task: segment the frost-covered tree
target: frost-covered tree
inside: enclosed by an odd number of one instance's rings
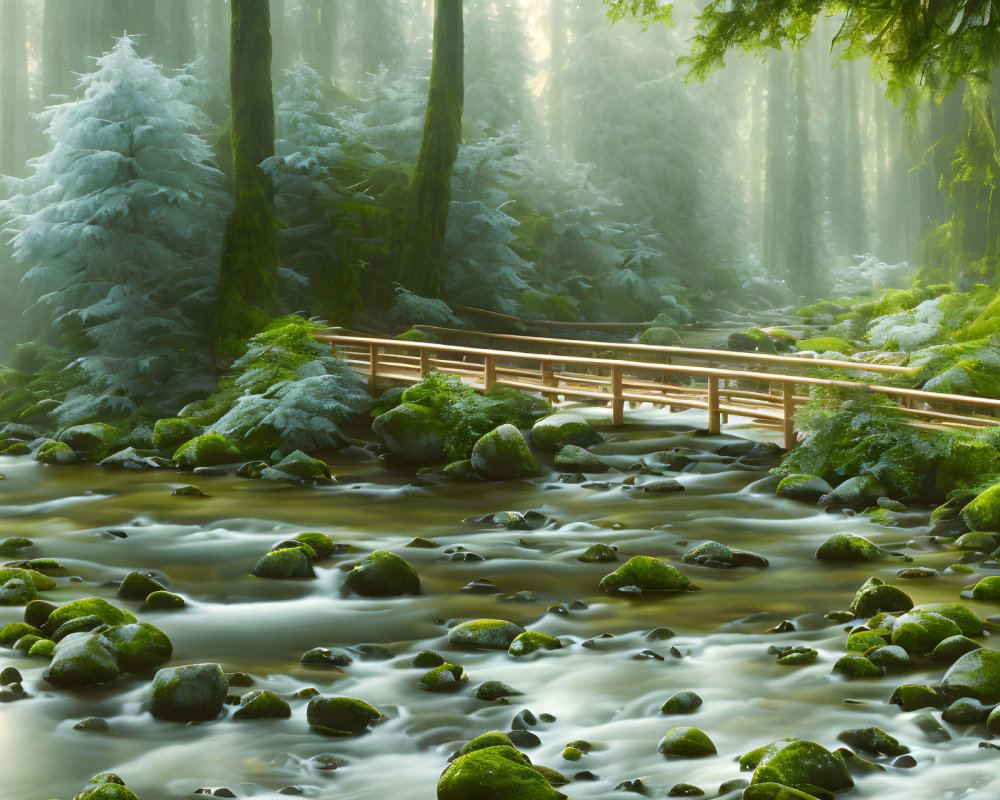
[[[189,74],[166,77],[151,60],[137,56],[132,38],[125,37],[96,62],[96,69],[80,78],[83,99],[51,107],[40,115],[51,149],[29,163],[34,175],[11,183],[12,197],[1,205],[16,259],[27,268],[24,281],[47,313],[51,331],[62,338],[84,379],[68,393],[58,413],[62,421],[126,416],[140,410],[176,407],[179,399],[206,390],[212,376],[204,335],[217,280],[217,265],[225,197],[220,190],[222,175],[210,165],[210,150],[198,133],[204,121],[201,112],[186,100],[192,88]]]

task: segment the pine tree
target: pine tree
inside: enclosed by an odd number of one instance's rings
[[[51,332],[60,336],[86,378],[69,394],[59,413],[63,421],[125,416],[148,407],[176,408],[178,400],[205,389],[212,372],[206,353],[204,332],[216,282],[216,263],[225,197],[220,190],[222,175],[208,164],[211,152],[198,133],[204,121],[201,112],[186,101],[191,76],[165,77],[151,60],[138,57],[131,37],[124,37],[81,79],[82,99],[51,107],[41,115],[51,147],[47,153],[29,163],[34,175],[12,182],[13,196],[0,207],[9,224],[15,258],[28,268],[24,280],[47,313]]]

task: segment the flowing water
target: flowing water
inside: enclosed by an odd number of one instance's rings
[[[586,769],[598,779],[577,779],[561,789],[572,798],[610,798],[620,782],[640,778],[652,796],[663,796],[677,782],[697,784],[712,798],[722,782],[739,776],[737,755],[784,736],[812,739],[833,750],[839,730],[878,725],[910,747],[918,765],[860,778],[852,796],[887,798],[996,797],[1000,791],[996,751],[978,748],[984,727],[944,725],[951,739],[920,731],[921,712],[906,714],[886,702],[897,684],[939,681],[944,668],[933,664],[880,680],[847,682],[830,671],[845,650],[846,628],[823,619],[825,611],[848,607],[857,587],[872,574],[901,585],[919,603],[951,601],[979,575],[942,574],[934,579],[903,581],[894,575],[903,566],[947,567],[959,557],[928,540],[927,508],[903,515],[897,528],[784,500],[754,488],[774,462],[715,455],[732,438],[702,436],[703,416],[643,410],[627,414],[629,425],[593,450],[624,470],[644,454],[677,447],[700,451],[693,466],[677,476],[686,491],[652,495],[623,488],[624,471],[592,477],[610,487],[560,483],[551,467],[536,479],[498,483],[414,483],[414,475],[372,461],[334,461],[340,484],[302,489],[227,476],[196,479],[209,499],[170,496],[191,478],[175,472],[122,473],[84,466],[49,468],[25,458],[0,458],[0,537],[27,536],[36,543],[29,557],[52,557],[64,566],[58,586],[43,596],[56,604],[95,594],[119,603],[165,631],[174,643],[173,664],[217,662],[286,697],[309,686],[328,696],[360,697],[390,718],[362,738],[330,739],[309,731],[304,700],[293,700],[289,720],[233,721],[231,706],[214,722],[189,724],[156,721],[145,708],[150,676],[124,677],[97,691],[59,691],[42,680],[44,662],[3,650],[0,663],[20,669],[29,698],[0,706],[1,799],[70,798],[95,772],[116,771],[143,800],[189,797],[198,788],[229,787],[237,796],[415,800],[434,798],[437,778],[459,743],[489,730],[507,730],[521,709],[553,716],[531,728],[542,744],[526,751],[534,762],[554,767],[570,777]],[[581,563],[576,557],[597,542],[615,545],[624,559],[637,554],[671,558],[702,591],[636,599],[607,596],[597,584],[615,565]],[[448,626],[478,617],[504,618],[563,639],[564,648],[515,660],[505,652],[458,652],[447,643]],[[316,579],[287,581],[254,578],[250,569],[271,544],[305,530],[318,530],[354,547],[354,552],[318,564]],[[378,548],[404,556],[420,573],[424,591],[417,597],[365,599],[341,593],[344,565]],[[131,570],[150,570],[188,601],[184,610],[152,613],[115,599],[114,582]],[[839,531],[864,535],[886,549],[908,555],[866,565],[828,565],[812,556],[822,540]],[[469,685],[450,695],[420,691],[411,658],[429,648],[466,667]],[[681,554],[706,539],[763,554],[770,567],[724,570],[680,563]],[[657,742],[670,728],[695,724],[714,740],[720,755],[697,760],[668,760],[657,754]],[[366,657],[357,649],[343,673],[299,664],[300,655],[315,646],[353,648],[381,644],[392,657]],[[541,530],[515,531],[462,521],[489,512],[532,509],[551,518]],[[768,646],[806,644],[821,653],[813,666],[778,667]],[[664,716],[659,706],[680,690],[695,690],[705,703],[693,716]],[[486,680],[503,681],[524,693],[508,705],[475,700],[474,688]],[[574,764],[560,758],[566,744],[580,738],[595,744],[590,754]],[[107,732],[76,731],[73,724],[90,715],[108,719]],[[497,586],[493,595],[461,591],[477,577]],[[337,770],[320,770],[313,758],[326,753],[341,760]],[[404,547],[416,535],[438,542],[436,550]],[[783,618],[794,621],[794,633],[764,634]],[[661,626],[674,631],[673,639],[650,641],[644,635]],[[20,619],[20,608],[0,608],[0,624]],[[453,560],[464,548],[486,560]],[[559,602],[572,606],[568,614],[546,612]],[[761,437],[767,434],[733,426],[728,431]],[[982,617],[997,609],[973,604]],[[607,412],[590,410],[597,425]]]

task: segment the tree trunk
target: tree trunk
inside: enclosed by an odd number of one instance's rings
[[[451,194],[451,176],[461,136],[464,95],[463,61],[464,51],[463,0],[436,0],[433,51],[427,111],[419,156],[408,189],[401,237],[397,243],[393,279],[419,296],[440,297],[443,281],[443,252]]]
[[[227,227],[223,244],[218,302],[212,334],[217,343],[244,338],[256,331],[278,312],[276,289],[278,262],[276,222],[271,207],[273,190],[269,177],[258,165],[274,153],[274,114],[271,78],[271,43],[268,0],[232,0],[230,77],[231,81],[232,133],[231,139],[234,167],[234,210]]]
[[[189,0],[168,0],[158,4],[159,16],[156,22],[158,28],[157,36],[152,43],[159,60],[164,66],[179,68],[194,60],[196,53],[196,44]]]
[[[564,79],[567,36],[564,0],[550,0],[550,71],[548,91],[548,100],[550,119],[550,143],[557,154],[562,155],[565,150],[565,112],[562,85]]]
[[[25,0],[4,0],[2,8],[2,62],[0,66],[0,95],[3,99],[0,109],[0,173],[10,175],[21,175],[24,167],[24,137],[28,112],[26,31]]]
[[[790,63],[787,54],[781,51],[770,54],[767,63],[767,118],[764,190],[765,194],[763,228],[763,264],[773,275],[780,276],[786,273],[786,251],[788,226],[790,222],[788,143],[791,132],[788,103],[791,98]]]
[[[43,15],[42,76],[43,80],[43,95],[45,104],[49,104],[57,96],[70,94],[73,84],[69,66],[66,44],[67,18],[66,0],[45,0]]]

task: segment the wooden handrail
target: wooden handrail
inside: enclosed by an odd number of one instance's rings
[[[652,345],[635,343],[566,339],[470,331],[426,325],[415,325],[414,329],[430,332],[446,332],[452,334],[462,334],[492,339],[583,347],[597,347],[607,350],[618,350],[662,353],[668,355],[686,355],[694,357],[706,357],[793,365],[801,367],[825,367],[866,372],[880,372],[888,374],[913,374],[915,368],[831,359],[810,359],[799,357],[737,351],[690,348],[680,346]]]

